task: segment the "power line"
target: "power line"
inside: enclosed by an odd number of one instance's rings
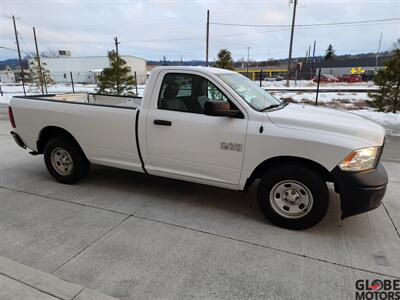
[[[220,37],[232,37],[248,35],[253,34],[264,33],[277,32],[289,30],[291,28],[284,28],[284,29],[264,30],[252,32],[247,32],[228,34],[221,34],[212,36],[215,38]],[[202,39],[205,37],[203,36],[196,36],[194,37],[171,38],[167,38],[157,39],[158,38],[152,39],[140,40],[136,40],[136,43],[149,42],[171,41],[185,41]]]
[[[306,27],[327,26],[348,25],[352,24],[356,24],[375,23],[381,22],[400,21],[400,18],[386,18],[386,19],[364,20],[359,21],[341,22],[321,23],[307,24],[303,24],[295,25],[295,27]],[[250,24],[230,23],[210,22],[210,24],[224,26],[248,27],[265,27],[282,28],[286,28],[284,27],[290,28],[292,24],[278,24],[274,25],[270,24],[269,25],[263,24]]]
[[[35,52],[31,49],[33,48],[28,47],[28,46],[24,39],[20,33],[21,32],[17,32],[18,35],[22,42],[22,43],[29,52],[23,51],[20,52],[24,52],[29,53],[31,54]]]
[[[16,49],[11,48],[4,46],[0,46],[0,49],[3,49],[11,51],[18,52],[18,50]],[[21,50],[22,53],[31,54],[30,52],[25,51]]]

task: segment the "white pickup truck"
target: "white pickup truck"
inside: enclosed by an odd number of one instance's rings
[[[240,74],[222,69],[198,67],[159,67],[152,71],[147,83],[143,98],[110,96],[91,94],[73,94],[15,97],[10,100],[9,116],[13,129],[11,133],[18,145],[32,150],[31,154],[44,154],[45,165],[52,176],[59,182],[72,183],[82,179],[87,173],[91,163],[103,165],[242,191],[246,190],[258,178],[258,201],[261,211],[272,223],[286,228],[297,229],[308,228],[318,223],[327,212],[329,197],[326,182],[332,182],[341,199],[342,219],[378,207],[385,193],[388,178],[386,172],[379,162],[385,139],[385,130],[375,123],[356,115],[336,110],[282,102],[273,97],[257,85]]]

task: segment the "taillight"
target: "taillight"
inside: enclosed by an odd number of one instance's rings
[[[8,110],[9,120],[11,124],[12,127],[15,128],[16,128],[15,121],[13,115],[12,109],[9,105]]]

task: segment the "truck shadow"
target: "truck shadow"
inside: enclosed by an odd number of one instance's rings
[[[175,215],[181,219],[190,218],[196,223],[196,219],[207,218],[218,218],[244,221],[245,220],[255,223],[273,226],[260,212],[257,201],[257,187],[258,181],[254,182],[247,193],[167,178],[100,166],[93,166],[88,176],[80,185],[96,186],[96,189],[108,189],[110,195],[114,190],[118,195],[122,190],[127,197],[123,201],[133,201],[137,198],[147,197],[148,201],[143,207],[136,210],[134,215],[146,218],[168,220]],[[337,195],[330,186],[330,206],[327,214],[323,221],[312,229],[305,230],[324,234],[328,231],[336,231],[341,222],[339,200]]]
[[[220,226],[241,226],[255,229],[262,228],[276,228],[278,232],[284,230],[273,225],[263,216],[258,207],[257,198],[257,180],[253,184],[247,193],[167,178],[148,175],[136,172],[94,165],[86,178],[81,182],[71,185],[66,185],[55,182],[47,172],[40,158],[35,161],[12,169],[1,171],[0,185],[44,196],[117,212],[130,215],[173,223],[179,222],[184,225],[189,227],[193,224],[213,225],[216,229]],[[308,232],[320,235],[338,231],[343,222],[339,219],[341,212],[337,195],[330,186],[330,204],[327,214],[320,224],[302,232]],[[356,235],[359,227],[356,223],[353,227]],[[353,223],[345,221],[347,226]]]

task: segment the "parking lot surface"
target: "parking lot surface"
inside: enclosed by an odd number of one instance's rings
[[[261,214],[256,203],[256,185],[247,194],[181,181],[150,176],[122,170],[93,166],[87,178],[76,185],[63,185],[54,181],[46,171],[42,156],[32,156],[16,145],[8,133],[10,129],[7,121],[3,119],[0,124],[0,255],[24,265],[55,276],[60,279],[121,299],[192,298],[220,298],[227,299],[250,298],[293,299],[355,299],[355,282],[359,279],[387,279],[400,278],[400,170],[398,140],[392,139],[383,157],[390,181],[383,205],[376,210],[340,221],[339,198],[330,186],[330,207],[324,220],[312,229],[301,231],[290,231],[271,225]]]

